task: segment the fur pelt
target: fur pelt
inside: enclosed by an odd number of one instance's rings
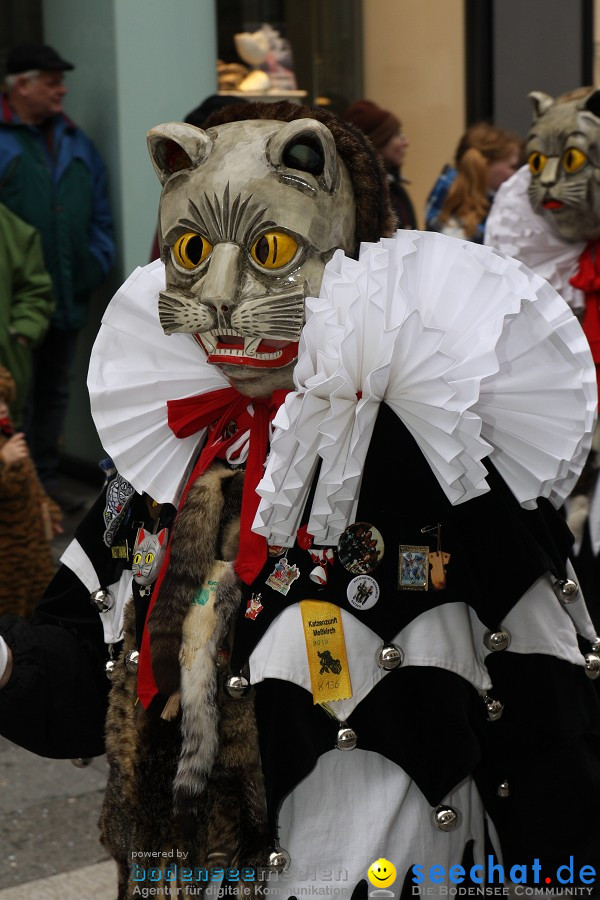
[[[132,858],[132,853],[184,851],[187,866],[264,865],[270,851],[252,691],[242,700],[231,699],[223,688],[228,675],[235,616],[241,599],[240,584],[232,568],[237,549],[243,476],[218,464],[198,479],[190,491],[173,530],[170,567],[151,616],[153,657],[158,650],[157,678],[162,693],[146,711],[136,699],[136,675],[125,672],[124,655],[135,646],[135,613],[132,602],[126,607],[124,647],[113,678],[107,723],[107,750],[110,772],[100,823],[102,841],[117,861],[119,872],[119,900],[129,900],[134,886],[131,879],[133,865],[160,867],[160,858]],[[208,602],[200,591],[209,580],[214,584]],[[170,692],[169,716],[161,716]]]

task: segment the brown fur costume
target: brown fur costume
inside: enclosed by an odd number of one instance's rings
[[[123,662],[127,652],[136,648],[134,603],[127,604],[124,624],[125,642],[113,676],[107,724],[107,750],[110,772],[100,823],[101,839],[119,864],[119,900],[132,897],[132,852],[186,850],[186,866],[263,865],[268,855],[264,793],[258,753],[252,693],[242,700],[231,699],[222,688],[229,671],[228,660],[232,640],[231,623],[240,601],[239,585],[231,564],[237,552],[243,474],[216,464],[195,482],[177,518],[172,539],[171,564],[149,622],[155,654],[157,681],[163,695],[146,712],[136,698],[136,674],[128,673]],[[214,602],[201,606],[193,602],[216,564],[221,569]],[[198,620],[205,640],[191,653],[185,653],[186,623],[191,616]],[[160,859],[139,858],[139,865],[160,867]],[[163,715],[164,697],[173,694]]]
[[[0,614],[11,614],[29,617],[54,574],[54,567],[49,540],[50,521],[60,521],[60,511],[43,490],[32,460],[28,458],[7,467],[0,458],[0,554],[11,577],[4,577],[0,582]],[[10,404],[15,392],[15,383],[8,370],[0,366],[0,395]],[[8,441],[9,437],[0,431],[0,452]]]

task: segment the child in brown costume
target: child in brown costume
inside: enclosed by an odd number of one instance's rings
[[[15,397],[15,382],[7,369],[0,367],[0,553],[5,569],[11,575],[0,580],[0,613],[29,616],[54,573],[50,542],[53,533],[60,532],[60,510],[46,494],[39,481],[23,433],[15,433],[9,413],[9,407]]]

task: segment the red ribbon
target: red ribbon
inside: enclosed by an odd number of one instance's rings
[[[240,544],[234,570],[245,583],[250,584],[257,577],[267,559],[267,544],[265,538],[253,532],[251,527],[258,507],[259,498],[256,489],[261,477],[269,441],[269,424],[288,392],[280,389],[267,398],[248,398],[231,387],[197,396],[167,402],[168,422],[173,433],[180,438],[188,437],[209,425],[208,438],[183,491],[178,510],[182,508],[192,485],[217,457],[223,458],[230,445],[239,438],[240,432],[250,429],[249,453],[245,473],[240,526]],[[158,691],[153,674],[149,631],[147,627],[148,618],[159,596],[161,587],[170,562],[171,539],[155,584],[147,616],[140,649],[137,690],[140,701],[146,709]],[[250,403],[254,411],[253,417],[248,410]],[[236,428],[228,428],[233,421]]]
[[[593,360],[596,365],[597,378],[600,384],[599,370],[600,358],[600,264],[599,255],[600,241],[589,242],[583,251],[579,259],[579,267],[577,273],[569,280],[572,286],[584,292],[586,302],[582,326],[591,349]]]

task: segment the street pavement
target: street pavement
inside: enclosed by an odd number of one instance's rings
[[[68,760],[54,760],[38,757],[0,737],[0,900],[102,900],[115,900],[117,893],[116,867],[99,841],[98,821],[107,774],[106,757],[95,758],[84,768],[77,768]],[[67,479],[65,485],[84,499],[83,509],[65,516],[65,533],[54,541],[53,551],[56,560],[71,539],[74,527],[97,496],[99,488]]]

